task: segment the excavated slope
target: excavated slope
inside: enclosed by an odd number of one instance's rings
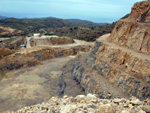
[[[123,97],[127,98],[130,96],[135,96],[143,100],[143,99],[150,98],[150,54],[149,56],[150,50],[150,35],[148,31],[150,30],[149,15],[150,1],[137,2],[133,7],[130,15],[127,19],[119,20],[116,25],[112,33],[105,35],[101,37],[96,41],[95,45],[89,53],[80,54],[76,59],[73,64],[72,70],[70,74],[74,80],[80,84],[85,92],[86,93],[93,93],[97,94],[101,98],[108,98]],[[68,91],[64,89],[63,94],[67,94]],[[140,17],[141,21],[137,21]],[[63,69],[67,71],[67,68]],[[65,75],[63,73],[62,77]],[[63,77],[64,81],[65,83],[65,79]],[[67,90],[67,85],[66,88]]]
[[[74,98],[65,96],[62,100],[54,97],[47,103],[42,103],[41,105],[37,105],[23,108],[17,112],[63,112],[65,113],[70,112],[77,112],[110,113],[134,113],[132,112],[141,113],[150,113],[150,105],[149,101],[150,95],[150,56],[149,54],[150,50],[149,41],[150,37],[148,32],[150,28],[149,23],[149,15],[150,1],[143,1],[137,3],[133,6],[132,11],[130,15],[127,19],[119,20],[111,34],[107,34],[103,36],[96,40],[95,45],[90,52],[84,53],[79,54],[75,59],[68,62],[63,68],[62,73],[60,76],[60,96],[67,95],[72,96],[76,88],[73,89],[73,80],[77,82],[81,90],[85,92],[85,94],[92,93],[96,94],[100,98],[105,98],[101,100],[90,94],[86,96],[81,95]],[[130,96],[134,96],[140,99],[145,101],[142,102],[135,98],[125,99],[116,99],[110,99],[113,98],[129,98]],[[91,99],[86,99],[91,96]],[[72,80],[72,83],[68,82]],[[89,104],[91,100],[92,104]]]
[[[115,44],[125,46],[138,52],[147,53],[145,54],[150,54],[150,20],[150,1],[145,1],[136,3],[135,4],[132,8],[132,9],[131,13],[127,19],[119,20],[116,25],[112,32],[111,37],[110,35],[109,41],[112,42],[117,43]]]

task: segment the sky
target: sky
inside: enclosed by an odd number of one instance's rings
[[[131,12],[131,8],[135,2],[141,1],[139,0],[0,0],[0,16],[14,17],[17,18],[28,18],[53,17],[65,19],[80,19],[87,20],[99,23],[102,22],[106,22],[111,23],[116,21],[125,15]]]

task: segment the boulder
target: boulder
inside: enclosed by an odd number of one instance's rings
[[[144,105],[142,108],[142,110],[146,112],[146,113],[150,113],[150,105]]]

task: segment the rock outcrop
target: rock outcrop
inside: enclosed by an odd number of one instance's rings
[[[101,98],[109,98],[124,97],[135,96],[143,100],[150,97],[150,55],[149,57],[150,49],[150,36],[149,32],[150,28],[149,17],[150,19],[149,11],[150,5],[150,1],[143,1],[135,4],[132,9],[131,13],[127,19],[123,19],[118,21],[112,33],[105,35],[101,37],[96,41],[95,45],[89,53],[80,54],[76,59],[73,65],[72,70],[70,75],[75,81],[81,85],[85,93],[93,93],[97,94]],[[136,20],[140,18],[142,21]],[[65,89],[63,90],[64,94],[65,94]],[[65,77],[64,80],[65,82]]]
[[[127,99],[121,98],[123,99],[100,99],[95,96],[96,95],[88,94],[87,96],[83,95],[79,95],[75,97],[69,97],[65,96],[62,98],[53,97],[46,103],[25,107],[24,108],[17,111],[14,113],[25,113],[30,112],[35,113],[39,112],[40,113],[149,113],[150,111],[150,102],[149,100],[141,101],[138,99],[134,97],[129,98],[131,99]]]
[[[145,1],[136,3],[135,4],[132,8],[132,9],[131,13],[127,19],[123,19],[118,21],[115,27],[112,32],[111,37],[110,35],[109,41],[113,42],[119,45],[125,46],[138,52],[147,53],[145,54],[150,54],[150,31],[149,33],[150,27],[150,1]]]

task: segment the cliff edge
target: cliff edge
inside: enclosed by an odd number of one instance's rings
[[[118,21],[114,29],[113,30],[109,39],[110,42],[113,42],[119,45],[125,46],[138,52],[147,53],[145,54],[150,54],[150,31],[149,33],[150,27],[150,1],[145,1],[141,2],[135,3],[132,9],[131,13],[127,19],[122,19]]]

